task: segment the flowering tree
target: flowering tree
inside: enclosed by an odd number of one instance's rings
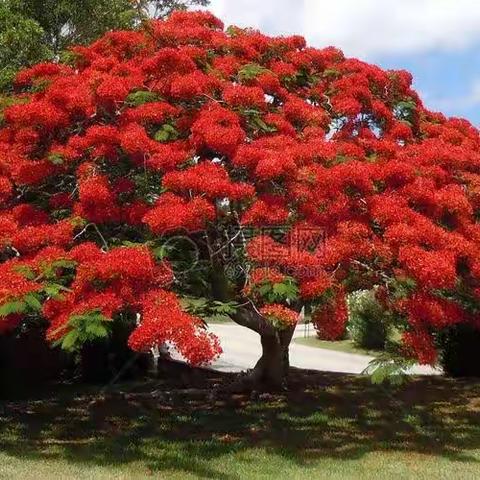
[[[129,347],[140,352],[170,341],[192,365],[207,363],[221,353],[217,339],[207,332],[200,316],[207,310],[226,313],[236,322],[259,333],[264,353],[252,373],[252,379],[279,384],[288,367],[288,347],[302,306],[309,304],[326,337],[337,335],[346,317],[345,294],[375,286],[376,294],[403,334],[403,354],[428,364],[436,361],[435,333],[457,322],[479,327],[480,228],[476,220],[480,205],[480,133],[467,122],[428,111],[411,87],[411,76],[403,71],[386,71],[355,59],[346,59],[337,48],[309,49],[301,36],[272,38],[255,31],[224,27],[212,14],[176,12],[165,21],[153,21],[140,31],[113,31],[91,45],[72,49],[73,64],[39,64],[17,75],[15,104],[5,110],[0,137],[0,328],[4,333],[42,320],[48,324],[47,339],[71,350],[108,335],[113,322],[127,322],[131,328]]]

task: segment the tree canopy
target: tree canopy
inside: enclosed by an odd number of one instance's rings
[[[108,335],[114,321],[131,324],[130,347],[140,352],[165,342],[172,342],[192,365],[211,361],[221,352],[217,339],[205,330],[204,311],[222,313],[260,334],[264,353],[254,372],[256,378],[276,382],[285,374],[289,345],[300,309],[307,304],[326,329],[335,332],[345,320],[347,293],[372,288],[402,336],[401,354],[426,364],[437,361],[436,333],[457,322],[479,327],[480,167],[480,133],[469,122],[429,111],[413,89],[410,73],[386,70],[345,56],[337,48],[311,49],[300,36],[270,37],[252,29],[224,28],[222,22],[207,12],[175,12],[165,21],[151,21],[138,31],[112,31],[90,45],[71,48],[70,65],[44,62],[17,74],[15,104],[6,109],[0,136],[0,327],[4,332],[26,327],[32,322],[47,322],[47,339],[71,350]]]

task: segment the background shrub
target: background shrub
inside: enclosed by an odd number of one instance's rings
[[[359,347],[367,349],[383,349],[390,333],[390,328],[387,321],[388,314],[375,297],[375,290],[361,290],[353,293],[349,295],[347,300],[349,317],[348,326],[348,331],[355,344]]]

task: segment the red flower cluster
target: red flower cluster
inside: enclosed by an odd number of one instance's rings
[[[41,287],[40,283],[26,279],[18,270],[16,271],[15,267],[18,267],[18,262],[14,261],[4,263],[0,267],[0,273],[2,280],[0,287],[0,304],[3,304],[23,298],[27,294],[38,291]]]
[[[196,149],[200,151],[209,150],[221,155],[233,156],[238,147],[246,138],[245,133],[241,127],[239,117],[233,112],[215,104],[212,106],[204,107],[199,113],[198,117],[191,127],[192,142]]]
[[[255,268],[250,274],[250,284],[256,285],[267,282],[274,283],[279,283],[283,282],[286,278],[284,274],[277,270],[273,268]]]
[[[460,307],[456,304],[434,296],[424,293],[418,293],[401,303],[402,309],[406,312],[409,317],[410,325],[418,329],[424,329],[433,328],[440,329],[459,322],[462,320],[462,312]]]
[[[316,330],[318,337],[323,340],[327,340],[331,341],[336,340],[341,340],[345,335],[348,316],[348,310],[344,292],[340,290],[335,295],[333,298],[327,298],[320,306],[316,308],[312,314],[312,321]]]
[[[325,274],[320,273],[315,279],[311,280],[306,280],[301,284],[300,289],[301,297],[307,301],[315,299],[321,297],[332,285],[332,281],[330,277]]]
[[[421,364],[434,365],[437,359],[437,352],[431,335],[425,330],[419,330],[417,331],[411,331],[403,333],[403,341],[407,351],[407,354],[417,359]]]
[[[182,355],[190,364],[197,365],[208,363],[220,355],[222,351],[216,337],[205,332],[201,321],[182,311],[177,298],[175,294],[162,290],[154,290],[145,295],[142,301],[142,315],[140,326],[130,335],[129,346],[136,351],[147,351],[154,346],[169,342],[173,343]]]
[[[89,221],[97,223],[112,222],[119,221],[121,213],[120,209],[116,201],[116,196],[105,177],[101,175],[83,179],[79,183],[79,202],[76,204],[75,213],[79,216]]]
[[[220,165],[205,161],[186,170],[170,172],[165,175],[163,179],[163,185],[171,191],[185,193],[183,192],[191,191],[196,194],[203,194],[212,199],[226,197],[233,200],[239,200],[253,196],[255,192],[253,185],[238,182],[234,183],[230,178],[227,171]]]
[[[276,284],[284,282],[288,277],[275,268],[267,267],[254,268],[250,273],[247,285],[243,289],[244,293],[248,296],[257,296],[258,290],[263,286],[269,285],[272,286]]]
[[[265,306],[260,309],[260,313],[270,322],[275,326],[280,329],[289,327],[295,325],[298,321],[299,316],[298,313],[282,305],[278,304],[270,304]]]
[[[164,193],[157,201],[153,209],[148,212],[143,218],[143,220],[155,234],[165,234],[183,230],[189,232],[194,232],[203,230],[207,222],[213,220],[215,216],[215,209],[208,201],[200,197],[195,198],[190,201],[184,200],[183,198],[170,193]]]
[[[30,268],[34,268],[36,273],[60,260],[69,262],[70,268],[74,269],[74,278],[65,294],[60,298],[51,298],[44,304],[43,313],[50,323],[48,335],[51,339],[61,338],[69,329],[69,321],[72,315],[84,314],[93,311],[100,311],[106,318],[111,319],[127,307],[138,309],[142,308],[141,297],[148,290],[169,285],[173,280],[172,272],[168,265],[155,263],[150,251],[146,248],[130,248],[122,247],[113,249],[105,253],[92,243],[83,243],[74,248],[69,252],[55,251],[47,258],[38,254],[29,264]],[[55,274],[58,279],[62,279],[62,269],[58,269]]]
[[[399,260],[406,270],[422,287],[435,289],[450,288],[454,287],[457,276],[456,273],[456,260],[454,252],[440,251],[431,252],[415,246],[408,247],[402,247],[399,254]]]
[[[242,218],[242,224],[251,225],[262,227],[274,225],[283,225],[288,219],[289,215],[289,211],[282,197],[270,195],[262,195],[253,203],[251,207],[246,210]]]

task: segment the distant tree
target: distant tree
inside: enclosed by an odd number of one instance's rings
[[[9,85],[19,68],[29,66],[39,62],[56,58],[64,50],[74,44],[88,44],[110,30],[131,29],[147,18],[152,17],[157,18],[166,16],[175,9],[185,9],[197,5],[206,6],[210,0],[85,0],[81,1],[75,0],[0,0],[0,89],[4,90]]]
[[[80,2],[76,0],[9,0],[11,10],[15,15],[23,14],[24,17],[35,21],[44,32],[43,41],[56,55],[71,44],[83,44],[91,42],[109,30],[131,28],[138,19],[139,12],[135,7],[135,3],[129,0],[84,0]]]
[[[142,2],[141,0],[139,3],[147,3],[147,8],[150,7],[151,9],[151,15],[155,18],[160,18],[166,16],[174,10],[185,10],[190,7],[199,6],[206,6],[210,4],[210,0],[159,0]]]
[[[48,44],[43,41],[44,37],[44,31],[36,21],[26,17],[21,14],[12,11],[6,1],[0,4],[0,88],[2,89],[11,82],[13,77],[19,68],[30,65],[36,62],[46,60],[52,57],[53,53]]]

